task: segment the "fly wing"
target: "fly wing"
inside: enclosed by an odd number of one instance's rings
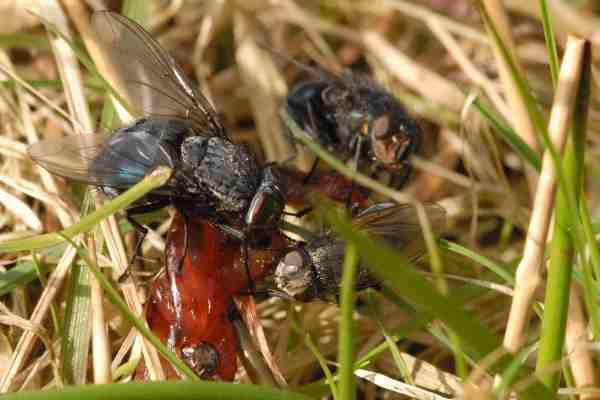
[[[116,13],[104,11],[94,13],[92,17],[92,25],[97,35],[99,48],[115,72],[120,95],[129,100],[131,106],[136,112],[146,115],[169,117],[192,120],[199,135],[226,137],[226,133],[214,109],[207,99],[196,89],[173,59],[148,33],[144,28],[134,21]]]
[[[426,252],[426,247],[423,234],[415,206],[410,205],[398,205],[394,203],[380,203],[363,210],[353,221],[358,228],[375,237],[383,240],[399,250],[406,257],[410,260],[414,260],[420,257]],[[434,233],[441,233],[446,228],[446,213],[442,207],[432,204],[423,205]]]
[[[159,165],[173,167],[172,159],[157,138],[143,131],[133,131],[126,134],[116,134],[108,138],[104,134],[82,135],[73,135],[61,138],[44,140],[30,146],[28,152],[31,158],[38,164],[52,173],[60,176],[96,186],[106,186],[123,189],[127,189],[144,178],[146,174]]]

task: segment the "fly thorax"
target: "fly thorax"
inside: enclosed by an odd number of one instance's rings
[[[245,216],[245,222],[247,226],[272,226],[278,224],[285,206],[285,191],[286,193],[285,183],[276,169],[272,166],[267,166],[263,170],[261,183],[251,201]]]
[[[199,165],[205,156],[206,154],[209,139],[205,137],[201,136],[194,136],[186,139],[183,143],[181,147],[181,157],[184,167],[188,168],[193,169]]]
[[[278,289],[295,298],[303,297],[308,290],[313,288],[313,284],[315,278],[310,258],[303,248],[299,247],[288,252],[284,256],[279,262],[274,273],[274,282]]]
[[[226,212],[241,213],[246,211],[254,194],[259,187],[261,173],[257,162],[254,157],[245,146],[235,144],[221,137],[212,137],[208,138],[195,137],[187,139],[182,147],[188,149],[186,160],[193,171],[193,175],[202,191],[212,198],[218,209]]]

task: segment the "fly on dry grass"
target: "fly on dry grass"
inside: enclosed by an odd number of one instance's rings
[[[592,1],[404,0],[254,1],[41,1],[4,1],[0,6],[0,306],[0,392],[10,398],[255,398],[414,399],[487,398],[600,398],[598,361],[600,253],[596,239],[599,212],[599,102],[595,99],[600,8]],[[180,68],[172,77],[184,97],[198,91],[216,111],[210,115],[235,146],[244,144],[260,165],[279,168],[288,180],[285,212],[269,234],[252,236],[244,223],[261,212],[206,218],[186,223],[184,209],[171,201],[176,195],[170,190],[168,206],[128,220],[124,212],[139,200],[162,194],[184,169],[143,171],[136,181],[113,194],[52,174],[32,161],[28,147],[43,140],[75,147],[87,134],[107,135],[141,117],[127,103],[130,88],[118,73],[128,66],[128,53],[107,60],[102,35],[91,22],[94,11],[109,10],[138,22]],[[324,133],[333,121],[352,126],[378,98],[369,99],[361,110],[353,109],[347,87],[387,92],[414,135],[408,141],[389,114],[358,125],[358,135],[341,144]],[[329,285],[325,297],[313,280],[293,281],[306,271],[296,268],[322,255],[324,239],[336,244],[335,275],[318,276]],[[411,209],[411,219],[387,223],[359,214],[362,209],[385,202],[387,211]],[[418,238],[418,253],[382,238]],[[396,182],[400,169],[409,166],[412,171],[402,185]],[[165,76],[151,69],[147,89]],[[62,175],[75,178],[77,173],[61,164]],[[185,105],[177,117],[193,120]],[[309,284],[313,293],[299,295],[298,288]],[[181,233],[189,227],[196,229],[190,239]],[[305,93],[297,84],[313,80]],[[322,274],[324,262],[309,272]],[[191,254],[179,262],[172,254]],[[142,236],[136,222],[148,232]]]

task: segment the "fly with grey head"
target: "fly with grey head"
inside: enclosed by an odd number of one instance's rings
[[[110,12],[96,12],[92,18],[92,26],[98,34],[98,47],[105,60],[109,61],[117,77],[117,91],[142,118],[109,136],[100,134],[80,135],[42,141],[28,148],[33,160],[52,173],[99,187],[106,195],[115,196],[137,183],[158,166],[167,166],[174,170],[171,179],[164,185],[138,200],[126,213],[134,226],[142,228],[131,216],[172,205],[186,218],[199,217],[216,224],[233,236],[245,241],[250,235],[263,229],[276,228],[284,209],[286,188],[276,168],[271,165],[261,166],[253,154],[244,146],[231,142],[212,105],[190,82],[170,55],[136,22],[119,14]]]
[[[331,301],[338,298],[342,279],[346,243],[330,230],[325,230],[307,243],[300,244],[284,253],[275,269],[274,278],[275,288],[269,291],[275,296],[306,302],[317,300]],[[355,227],[372,237],[382,241],[399,252],[410,262],[415,261],[425,253],[425,242],[416,210],[412,205],[401,205],[387,202],[372,205],[357,213],[352,222]],[[380,287],[382,283],[369,271],[365,260],[360,259],[358,268],[355,286],[356,290]],[[440,233],[446,225],[446,215],[444,209],[437,205],[429,204],[423,206],[434,233]]]

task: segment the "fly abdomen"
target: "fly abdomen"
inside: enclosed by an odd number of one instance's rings
[[[318,143],[324,146],[329,147],[335,146],[339,141],[336,131],[337,127],[334,120],[333,109],[329,108],[323,101],[323,92],[330,86],[329,82],[321,80],[314,80],[300,83],[293,88],[288,95],[287,100],[287,108],[290,115],[298,125]]]

